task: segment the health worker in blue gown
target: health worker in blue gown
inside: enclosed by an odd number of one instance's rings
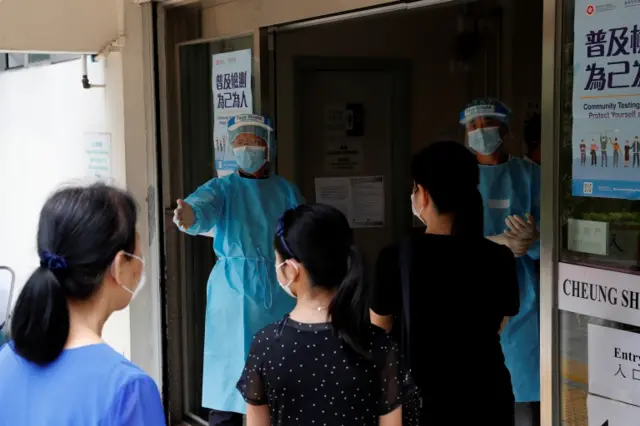
[[[536,224],[540,213],[540,171],[538,165],[530,161],[509,156],[501,149],[503,141],[509,134],[509,119],[512,111],[500,101],[482,98],[471,103],[461,112],[460,123],[465,126],[469,148],[475,153],[480,167],[480,182],[479,189],[483,197],[485,217],[484,222],[485,236],[495,242],[509,247],[517,258],[517,269],[520,292],[520,312],[516,316],[506,319],[501,334],[501,342],[507,366],[510,372],[516,403],[516,425],[539,425],[540,380],[539,309],[539,275],[536,263],[540,256],[539,235]]]
[[[179,200],[174,219],[181,230],[191,235],[196,235],[213,230],[213,247],[217,260],[208,280],[203,369],[203,385],[202,406],[212,409],[209,420],[210,426],[231,425],[242,425],[242,415],[245,411],[246,404],[235,386],[242,372],[253,335],[268,324],[278,321],[295,306],[295,302],[278,284],[276,276],[273,237],[278,219],[284,211],[295,207],[303,201],[295,186],[272,171],[275,145],[269,120],[261,116],[243,115],[229,121],[229,139],[238,167],[232,174],[206,182],[184,200]]]

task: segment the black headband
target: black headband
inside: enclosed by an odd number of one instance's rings
[[[293,254],[286,241],[284,235],[284,213],[279,219],[277,225],[276,232],[276,236],[279,240],[285,250],[290,257],[295,259],[295,255]]]

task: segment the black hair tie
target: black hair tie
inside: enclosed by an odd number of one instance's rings
[[[61,271],[67,269],[68,267],[67,261],[62,257],[51,253],[47,251],[43,251],[40,256],[40,265],[43,267],[48,269],[52,271]]]

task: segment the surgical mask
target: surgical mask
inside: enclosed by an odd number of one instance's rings
[[[484,155],[490,155],[496,152],[502,141],[500,136],[498,127],[489,127],[485,128],[477,129],[468,133],[468,143],[470,148],[477,153]]]
[[[292,284],[293,280],[290,280],[288,283],[284,284],[278,280],[278,283],[283,290],[290,296],[293,298],[297,298],[297,297],[292,291],[290,288],[291,284]],[[283,266],[288,263],[285,261],[276,266],[276,271],[283,267]],[[295,264],[291,263],[291,264],[296,270],[297,272],[297,268]]]
[[[265,155],[266,149],[265,147],[251,146],[243,146],[241,147],[233,148],[233,152],[238,166],[244,171],[250,174],[256,173],[266,162]]]
[[[135,290],[132,290],[121,284],[120,285],[124,290],[131,294],[131,300],[134,300],[140,292],[144,286],[146,280],[145,277],[145,273],[144,268],[145,264],[144,259],[133,254],[125,253],[129,256],[135,259],[140,261],[142,264],[142,271]]]
[[[414,197],[415,193],[412,193],[410,197],[411,206],[413,215],[416,217],[426,226],[426,222],[424,220],[421,216],[422,211],[424,210],[424,206],[422,206],[420,210],[416,210],[415,204],[414,201]]]

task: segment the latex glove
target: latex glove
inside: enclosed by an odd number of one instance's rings
[[[519,257],[525,254],[526,250],[523,244],[519,240],[507,237],[505,233],[485,237],[489,240],[495,243],[505,246],[511,250],[515,257]]]
[[[194,212],[191,206],[180,198],[177,202],[178,207],[174,211],[174,216],[173,220],[179,228],[183,231],[190,228],[194,225],[195,221],[195,217]]]
[[[502,245],[507,246],[507,238],[504,234],[499,234],[485,237],[489,240],[495,243]]]
[[[527,214],[525,219],[517,215],[508,216],[505,220],[505,222],[508,228],[504,233],[507,240],[507,245],[517,257],[525,254],[538,237],[535,219],[529,214]]]

